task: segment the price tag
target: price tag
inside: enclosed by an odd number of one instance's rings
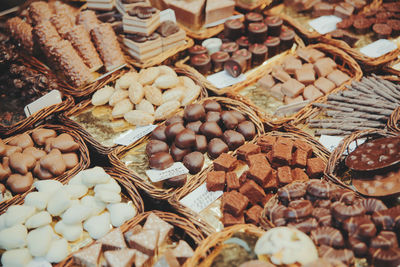
[[[24,111],[27,117],[28,117],[44,108],[48,107],[52,105],[58,104],[62,102],[62,96],[59,90],[53,90],[31,103],[26,106],[25,105]]]
[[[175,162],[172,166],[166,169],[162,170],[155,170],[151,169],[146,171],[147,176],[148,176],[153,183],[158,182],[164,180],[181,175],[189,173],[188,169],[180,162]]]
[[[204,183],[192,192],[180,200],[180,203],[185,206],[197,213],[199,213],[220,197],[223,195],[223,191],[208,191],[205,183]]]
[[[166,9],[160,12],[160,22],[168,21],[169,20],[174,22],[175,24],[176,22],[176,18],[174,10],[170,9]]]
[[[213,84],[213,85],[219,89],[227,87],[232,85],[246,80],[246,76],[243,74],[242,74],[237,77],[236,78],[231,76],[229,73],[224,70],[224,71],[219,72],[211,75],[207,77],[207,80]]]
[[[316,19],[310,21],[309,24],[311,27],[319,33],[321,34],[325,34],[330,32],[334,30],[336,30],[336,24],[342,21],[343,20],[339,17],[333,15],[329,15],[327,16],[322,16]]]
[[[148,126],[144,126],[138,127],[133,130],[129,130],[114,140],[115,144],[127,146],[135,142],[150,133],[156,128],[157,128],[157,125],[146,125]]]
[[[397,49],[397,45],[393,42],[389,40],[385,39],[380,39],[360,49],[360,52],[367,56],[372,58],[376,58],[386,54],[396,49]]]
[[[236,19],[242,18],[244,16],[241,14],[237,15],[234,15],[230,17],[223,19],[219,20],[215,22],[204,25],[205,28],[215,27],[215,26],[225,23],[227,20]]]
[[[320,143],[324,145],[330,152],[333,152],[339,145],[342,141],[344,138],[340,136],[333,136],[325,135],[321,135],[320,140],[319,138]],[[357,139],[357,141],[353,141],[352,144],[351,142],[348,148],[349,153],[350,153],[358,146],[365,142],[366,139],[364,138],[360,138],[362,139]],[[347,150],[346,152],[343,154],[347,154]]]

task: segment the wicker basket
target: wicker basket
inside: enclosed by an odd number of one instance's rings
[[[82,170],[87,168],[90,164],[89,152],[87,147],[85,143],[78,133],[65,126],[59,125],[55,125],[45,124],[34,129],[45,128],[54,130],[58,133],[67,133],[72,136],[75,141],[79,144],[79,151],[80,157],[78,165],[71,169],[67,171],[63,174],[53,179],[64,183],[69,180],[69,178],[75,175]],[[24,193],[13,197],[0,203],[0,211],[4,211],[8,206],[19,203],[23,200],[26,195],[35,190],[32,188]],[[15,137],[11,137],[4,140],[5,143],[7,143]],[[29,134],[34,130],[29,130],[25,132]]]
[[[198,246],[204,238],[201,233],[197,230],[191,222],[184,218],[172,213],[154,210],[152,211],[139,214],[121,226],[120,228],[122,232],[126,232],[130,229],[137,225],[142,225],[150,214],[153,213],[155,214],[163,220],[171,224],[175,227],[175,231],[178,230],[179,236],[193,246]],[[56,265],[59,266],[74,266],[72,255],[70,255],[67,259]],[[187,264],[188,259],[184,265],[186,267],[193,266]]]
[[[217,95],[223,95],[230,92],[235,92],[239,91],[248,86],[254,83],[264,75],[266,69],[268,68],[269,64],[262,65],[253,69],[246,74],[246,80],[242,82],[220,89],[216,87],[210,82],[209,82],[205,76],[186,63],[189,61],[189,57],[187,57],[182,60],[177,62],[176,65],[178,67],[186,70],[191,73],[199,79],[206,88],[212,92]],[[304,43],[301,38],[300,39],[296,34],[295,38],[295,42],[297,45],[297,47],[303,47]],[[288,52],[282,52],[281,56],[285,55]],[[271,64],[277,60],[272,59]]]
[[[359,145],[358,140],[364,138],[370,140],[382,137],[389,137],[398,135],[389,131],[371,129],[371,130],[358,131],[353,133],[345,138],[342,142],[332,153],[329,159],[325,172],[326,177],[331,181],[355,192],[360,194],[355,188],[351,186],[351,176],[347,174],[348,168],[344,165],[345,153],[350,153],[349,148],[350,144],[355,143],[356,147]]]
[[[121,146],[116,148],[109,156],[110,161],[113,166],[118,169],[124,172],[131,174],[131,179],[135,185],[136,185],[147,194],[156,199],[166,200],[170,198],[174,193],[179,192],[185,191],[189,188],[192,188],[192,184],[197,184],[197,180],[199,176],[199,174],[192,176],[186,184],[182,187],[178,189],[165,189],[157,187],[146,178],[142,177],[133,170],[129,169],[121,159],[126,155],[133,149],[138,147],[144,143],[149,138],[143,138],[135,143],[128,146]],[[211,99],[218,101],[221,105],[227,108],[231,109],[236,110],[248,116],[250,120],[254,123],[259,134],[264,132],[264,127],[262,123],[253,110],[242,103],[228,98],[216,97],[211,98],[206,98],[199,101],[201,103],[206,100]],[[208,169],[206,168],[201,171],[202,174]]]
[[[197,223],[199,228],[208,235],[216,231],[217,230],[207,222],[197,213],[188,208],[180,203],[180,200],[197,188],[205,183],[207,178],[207,173],[213,170],[213,166],[211,164],[207,169],[207,170],[199,174],[196,180],[196,183],[192,183],[175,194],[169,201],[171,205],[176,210],[188,218],[192,221]],[[321,144],[306,133],[305,133],[291,125],[284,125],[277,132],[277,130],[264,134],[268,135],[289,138],[293,140],[301,140],[305,142],[313,148],[314,155],[322,159],[327,164],[329,156],[329,151]]]
[[[265,233],[262,229],[250,224],[241,224],[225,228],[225,229],[220,232],[215,233],[206,238],[197,248],[193,256],[186,262],[187,266],[193,266],[210,267],[214,259],[218,252],[218,246],[222,245],[223,242],[227,240],[236,233],[241,232],[249,234],[260,237]]]
[[[77,114],[83,110],[91,106],[91,99],[88,99],[81,102],[75,106],[71,109],[64,113],[59,116],[60,121],[64,124],[78,132],[82,137],[90,146],[94,148],[95,151],[103,155],[107,155],[111,153],[118,145],[110,146],[104,146],[89,133],[83,126],[69,118],[71,116]],[[208,96],[208,92],[197,79],[198,78],[189,73],[184,69],[175,68],[176,73],[180,75],[184,75],[191,78],[195,83],[201,87],[201,93],[199,99],[204,98]],[[123,72],[115,78],[118,78],[126,72]]]

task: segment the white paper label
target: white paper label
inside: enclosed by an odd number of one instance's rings
[[[160,12],[160,22],[168,21],[169,20],[174,22],[175,24],[176,22],[176,18],[174,10],[170,9],[166,9]]]
[[[215,27],[216,26],[224,23],[228,20],[235,19],[239,19],[243,17],[243,15],[241,14],[237,15],[234,15],[230,17],[223,19],[219,20],[215,22],[204,25],[205,28]]]
[[[309,25],[320,34],[325,34],[330,32],[334,30],[336,30],[336,24],[342,21],[343,20],[339,17],[333,15],[329,15],[327,16],[322,16],[316,19],[309,21]]]
[[[164,180],[181,175],[189,173],[188,169],[180,162],[175,162],[172,166],[166,169],[162,170],[155,170],[151,169],[146,171],[147,176],[148,176],[153,183],[158,182]]]
[[[330,152],[332,152],[337,148],[344,138],[345,137],[337,136],[321,135],[320,140],[319,138],[320,143],[326,147]],[[357,139],[357,141],[353,141],[348,147],[348,149],[343,153],[347,155],[347,151],[350,153],[358,146],[365,142],[366,139],[364,138],[360,138],[362,139]]]
[[[31,103],[26,106],[25,105],[24,111],[27,117],[28,117],[44,108],[48,107],[52,105],[58,104],[62,102],[62,96],[59,90],[53,90]]]
[[[213,84],[213,85],[219,89],[227,87],[237,83],[239,83],[246,80],[246,76],[243,74],[242,74],[237,77],[236,78],[231,76],[229,73],[224,70],[223,71],[213,74],[207,77],[207,80]]]
[[[138,127],[133,130],[129,130],[114,140],[115,144],[127,146],[135,142],[150,133],[156,128],[157,128],[157,125],[146,125],[148,126],[144,126]]]
[[[397,45],[393,42],[389,40],[385,39],[380,39],[360,49],[360,52],[367,56],[372,58],[376,58],[384,55],[396,49],[397,49]]]
[[[211,204],[220,197],[222,196],[223,192],[224,191],[208,191],[206,186],[206,182],[192,192],[180,200],[180,203],[185,206],[197,213],[201,213],[200,212]]]

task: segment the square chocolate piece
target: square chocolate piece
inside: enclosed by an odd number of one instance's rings
[[[257,144],[260,146],[261,146],[261,151],[265,153],[266,153],[272,150],[272,147],[274,143],[275,143],[277,139],[275,136],[269,135],[265,135],[261,137],[258,140]]]
[[[259,224],[260,220],[263,210],[263,208],[262,207],[258,205],[255,205],[250,208],[250,209],[245,212],[246,222],[247,223],[249,223],[257,225]]]
[[[313,154],[313,150],[312,148],[309,144],[304,141],[300,140],[296,140],[293,144],[296,149],[300,149],[304,150],[307,154],[308,159],[310,156],[311,158],[312,152]]]
[[[256,164],[252,166],[251,166],[247,174],[247,176],[248,178],[253,180],[260,185],[263,186],[268,180],[272,171],[272,168],[268,165],[269,166],[265,165]]]
[[[256,183],[252,180],[248,180],[245,184],[241,186],[240,190],[239,190],[241,194],[245,195],[253,205],[259,203],[261,203],[264,197],[266,196],[264,191],[262,187],[261,187]]]
[[[225,172],[223,171],[212,171],[208,173],[207,172],[206,186],[208,191],[217,191],[224,190],[225,184]]]
[[[243,161],[247,161],[248,160],[248,156],[253,154],[257,154],[261,152],[261,147],[255,144],[249,143],[248,143],[241,146],[237,149],[237,158]]]
[[[324,94],[313,85],[308,85],[304,90],[303,95],[305,100],[313,101],[324,95]]]
[[[275,193],[267,193],[265,198],[264,199],[262,203],[263,208],[271,198],[275,196]]]
[[[268,179],[267,183],[265,183],[263,187],[265,190],[269,190],[276,189],[278,186],[277,171],[273,169],[271,175],[270,174],[270,179]]]
[[[250,167],[257,164],[262,165],[266,165],[270,166],[270,165],[266,157],[266,154],[260,153],[258,154],[254,154],[249,156],[248,159],[248,164]]]
[[[308,181],[309,179],[309,178],[305,172],[302,170],[304,169],[296,168],[292,170],[292,176],[294,181]]]
[[[335,70],[326,77],[331,81],[338,87],[349,80],[350,80],[350,77],[345,73],[339,70]]]
[[[236,217],[242,214],[249,202],[248,198],[240,193],[236,191],[229,191],[231,192],[226,192],[223,194],[221,203],[223,212],[227,212],[231,214]]]
[[[301,48],[296,51],[297,55],[305,61],[310,63],[314,63],[315,62],[319,59],[324,57],[325,55],[324,53],[316,49],[312,48]]]
[[[335,83],[334,83],[328,79],[324,77],[320,77],[315,81],[314,86],[324,93],[324,94],[328,94],[330,92],[334,89],[336,88],[336,87]]]
[[[273,161],[272,154],[273,154],[272,151],[273,150],[269,151],[266,155],[266,157],[270,164],[272,165],[272,159]]]
[[[226,174],[226,178],[227,190],[230,191],[235,190],[239,190],[240,186],[240,183],[239,178],[238,178],[236,173],[234,172],[227,172]]]
[[[222,219],[222,221],[224,225],[224,227],[227,227],[232,226],[238,224],[244,224],[245,222],[244,218],[244,214],[239,215],[241,216],[235,217],[228,213],[224,213]]]
[[[272,158],[273,164],[277,164],[275,165],[280,166],[288,165],[291,163],[292,157],[292,146],[280,143],[275,143],[277,144],[274,144],[272,152]]]
[[[276,143],[278,143],[290,146],[293,150],[294,142],[292,139],[280,136],[280,137],[277,138]]]
[[[318,59],[314,64],[314,69],[319,77],[324,77],[331,73],[337,66],[336,62],[330,58],[328,57],[323,57],[325,58]]]
[[[308,155],[307,152],[302,149],[297,149],[294,153],[293,155],[292,166],[300,168],[305,168],[307,164]]]
[[[283,83],[282,88],[282,92],[287,96],[293,98],[299,96],[303,91],[305,87],[304,84],[303,84],[296,80],[291,78],[287,81]]]
[[[291,168],[288,166],[282,166],[277,169],[277,177],[280,185],[284,185],[292,182],[293,181],[291,172]]]
[[[272,88],[275,84],[275,81],[271,74],[270,76],[270,74],[264,76],[260,79],[259,79],[257,83],[261,88],[268,89]]]
[[[307,160],[307,174],[312,178],[318,178],[322,176],[324,172],[325,166],[326,166],[323,160],[319,158],[312,158]]]
[[[215,172],[216,171],[226,171],[224,172],[232,171],[234,170],[237,164],[237,159],[229,154],[225,153],[223,153],[216,159],[215,159],[213,163]]]

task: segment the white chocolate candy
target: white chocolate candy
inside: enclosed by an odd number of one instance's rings
[[[47,192],[32,192],[28,194],[27,194],[24,201],[24,205],[27,206],[32,206],[36,208],[38,210],[42,210],[46,209],[48,201],[49,197],[50,199],[51,194]]]
[[[128,94],[130,100],[133,104],[137,104],[141,102],[143,100],[144,94],[144,90],[143,86],[139,83],[135,81],[134,83],[133,81],[129,87]]]
[[[70,196],[65,190],[61,189],[60,190],[53,194],[48,203],[47,210],[52,216],[59,216],[72,205],[71,201]]]
[[[113,179],[112,179],[107,183],[103,184],[99,184],[95,186],[94,191],[95,193],[102,190],[113,191],[111,192],[121,193],[121,188],[117,182]]]
[[[28,249],[26,248],[21,248],[23,249],[18,249],[8,250],[3,253],[1,259],[2,266],[11,267],[23,267],[27,266],[32,259],[32,257]]]
[[[50,194],[55,192],[60,189],[63,185],[59,181],[53,180],[39,180],[41,181],[37,181],[33,184],[36,189],[40,192],[45,192],[50,193]]]
[[[82,180],[83,176],[82,173],[81,175],[82,171],[80,172],[69,180],[68,185],[84,185],[83,181]]]
[[[68,256],[69,252],[69,246],[67,241],[63,238],[60,239],[52,241],[49,249],[45,257],[47,261],[51,262],[52,263],[56,263],[60,262]]]
[[[84,226],[84,228],[89,234],[93,239],[99,239],[106,235],[109,232],[110,228],[110,213],[108,212],[104,212],[104,213],[98,216],[94,216],[85,221]]]
[[[50,247],[53,237],[54,232],[53,231],[52,227],[47,225],[48,226],[41,227],[36,229],[29,232],[27,236],[27,242],[28,248],[32,256],[39,257],[45,256]]]
[[[80,223],[73,225],[68,225],[63,222],[63,220],[59,220],[61,221],[57,222],[54,228],[56,232],[57,233],[61,235],[68,241],[73,242],[77,240],[82,236],[83,232],[83,228],[81,223]]]
[[[1,215],[0,216],[0,230],[2,230],[6,228],[7,228],[6,223],[6,215],[5,213]]]
[[[138,82],[144,85],[152,84],[156,78],[160,75],[160,69],[155,67],[151,67],[146,69],[141,69],[141,71],[139,73]]]
[[[124,115],[126,113],[132,110],[133,110],[133,103],[128,99],[124,99],[115,104],[115,105],[112,111],[112,117],[115,118],[122,118]]]
[[[95,167],[90,169],[89,169],[82,171],[81,170],[82,180],[83,184],[84,184],[89,188],[90,188],[98,184],[103,184],[108,182],[111,178],[111,176],[105,172],[103,168],[99,167]]]
[[[155,80],[154,84],[155,86],[161,89],[166,89],[175,87],[179,82],[179,80],[177,76],[165,74],[160,76]]]
[[[112,191],[106,190],[98,190],[95,194],[95,198],[102,201],[106,203],[117,203],[121,202],[121,195],[118,193]]]
[[[92,212],[92,209],[88,206],[80,204],[76,204],[78,205],[73,205],[67,209],[63,215],[61,217],[65,224],[73,225],[74,224],[80,223],[87,219],[91,216]]]
[[[148,100],[144,99],[143,99],[135,106],[136,110],[141,111],[143,111],[153,115],[155,111],[154,108],[154,107]]]
[[[29,229],[41,227],[49,224],[52,222],[52,218],[48,212],[46,211],[42,211],[32,216],[26,221],[25,226]]]
[[[63,187],[65,191],[69,194],[71,199],[78,199],[82,197],[87,194],[88,189],[85,185],[81,184],[68,184]]]
[[[128,91],[126,90],[115,90],[109,101],[109,105],[112,106],[114,106],[121,101],[127,98],[128,98]]]
[[[124,90],[128,89],[132,82],[136,82],[139,76],[140,75],[136,72],[135,72],[132,71],[125,74],[118,79],[117,82],[119,88]]]
[[[35,213],[36,210],[35,207],[29,206],[15,205],[11,205],[7,210],[5,214],[6,214],[5,223],[7,227],[10,227],[14,225],[19,224],[25,223],[26,220]]]
[[[111,204],[107,205],[107,209],[109,210],[111,218],[111,222],[114,227],[119,227],[127,221],[133,218],[137,213],[136,209],[134,208],[132,204],[128,203],[118,203],[114,204]]]
[[[7,228],[6,228],[0,231],[0,248],[3,249],[10,249],[21,248],[25,246],[26,245],[27,231],[26,227],[21,224],[18,224],[11,227]]]
[[[91,101],[94,106],[99,106],[104,105],[109,102],[110,99],[114,92],[114,88],[110,86],[104,86],[104,87],[98,90],[93,94],[92,99]]]
[[[106,203],[105,203],[102,201],[97,199],[93,196],[85,196],[85,197],[81,199],[81,204],[84,205],[89,206],[92,211],[91,217],[99,214],[106,208]]]
[[[158,66],[159,72],[160,70],[160,75],[166,74],[164,75],[170,75],[177,76],[176,72],[170,67],[166,65],[160,65],[162,66]]]

